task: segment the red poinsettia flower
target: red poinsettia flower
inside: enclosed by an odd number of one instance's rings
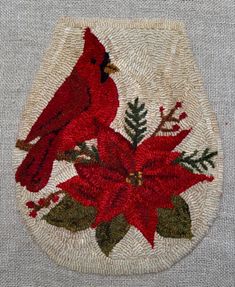
[[[100,163],[86,165],[78,164],[75,165],[78,175],[65,182],[58,185],[58,187],[66,191],[76,200],[86,206],[94,206],[97,210],[97,215],[92,227],[95,227],[102,222],[108,221],[120,214],[124,215],[129,224],[134,226],[139,229],[152,246],[154,245],[154,235],[157,224],[157,208],[174,208],[171,199],[173,195],[178,195],[194,185],[205,180],[210,182],[214,178],[201,174],[194,174],[178,164],[173,163],[175,159],[180,156],[180,153],[172,151],[188,134],[191,130],[184,130],[173,136],[153,136],[145,140],[135,149],[132,146],[129,141],[120,134],[114,131],[110,128],[106,128],[101,131],[98,136],[98,150],[100,159]]]

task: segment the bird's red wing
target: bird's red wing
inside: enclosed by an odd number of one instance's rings
[[[85,80],[80,77],[75,67],[71,73],[66,79],[56,92],[54,96],[50,101],[36,121],[32,127],[26,139],[27,143],[31,141],[37,137],[40,137],[54,131],[58,131],[65,127],[73,118],[77,116],[88,108],[90,104],[90,95],[89,88]]]

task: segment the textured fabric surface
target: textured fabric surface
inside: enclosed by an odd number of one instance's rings
[[[235,202],[234,183],[234,110],[235,106],[234,93],[234,60],[232,46],[234,42],[233,30],[234,14],[234,4],[232,0],[218,1],[189,1],[95,1],[67,1],[52,0],[38,1],[17,0],[0,2],[0,31],[1,39],[0,54],[1,120],[1,190],[0,213],[0,286],[7,286],[108,286],[190,286],[194,287],[207,286],[233,286],[234,254],[234,206]],[[33,242],[22,223],[21,218],[16,210],[14,176],[12,170],[12,150],[15,142],[20,115],[35,74],[39,66],[43,53],[51,37],[53,27],[60,16],[67,16],[77,17],[109,17],[134,18],[138,17],[179,19],[184,20],[191,40],[194,53],[198,62],[209,97],[210,102],[217,115],[221,133],[225,158],[224,181],[224,193],[219,215],[209,233],[192,253],[167,271],[157,274],[152,274],[139,276],[117,277],[80,274],[55,265]]]
[[[91,102],[96,113],[96,121],[105,119],[104,124],[112,122],[111,127],[122,134],[115,134],[112,129],[103,129],[95,135],[91,119],[86,126],[87,116],[93,118],[92,107],[79,115],[76,110],[76,118],[58,133],[58,138],[51,142],[52,138],[57,137],[53,133],[43,136],[29,151],[27,155],[17,147],[14,154],[14,168],[18,167],[16,174],[17,185],[17,200],[26,224],[37,242],[48,255],[61,265],[83,272],[106,274],[137,274],[161,271],[177,261],[192,249],[205,233],[216,215],[221,196],[222,158],[217,123],[208,106],[198,73],[195,68],[184,27],[181,23],[167,20],[154,21],[101,19],[91,20],[74,20],[70,18],[62,18],[56,27],[51,46],[45,57],[44,63],[33,84],[34,88],[27,99],[27,105],[23,114],[18,139],[25,139],[29,129],[39,114],[43,110],[34,127],[45,114],[52,102],[45,106],[54,94],[53,102],[57,94],[61,102],[66,92],[54,93],[58,86],[70,72],[80,52],[78,45],[82,43],[82,27],[89,27],[105,45],[120,72],[100,84],[100,69],[94,74],[94,64],[90,65],[90,58],[86,55],[87,35],[95,37],[88,29],[85,33],[85,48],[76,65],[77,72],[83,71],[79,66],[81,57],[86,56],[88,64],[85,69],[89,82]],[[91,225],[114,219],[115,215],[122,213],[131,226],[128,232],[106,257],[102,253],[97,238],[101,225],[71,234],[66,228],[58,228],[43,219],[42,215],[47,216],[48,209],[44,208],[32,219],[25,203],[53,193],[58,187],[67,192],[83,205],[93,205],[97,211],[96,218]],[[154,208],[170,206],[167,200],[168,193],[182,196],[189,205],[193,236],[191,240],[166,238],[161,233],[155,234],[156,226],[160,225],[157,219],[158,213]],[[98,162],[95,166],[76,164],[77,174],[72,164],[65,161],[54,161],[53,168],[49,181],[45,187],[36,178],[47,179],[48,165],[50,168],[51,154],[53,159],[57,139],[60,146],[60,152],[73,146],[74,142],[81,142],[84,138],[84,132],[97,140],[97,151],[102,162],[102,172]],[[168,164],[171,160],[165,158],[177,156],[170,152],[173,148],[191,153],[196,149],[200,150],[207,148],[218,151],[215,161],[215,168],[206,170],[213,178],[206,177],[202,174],[191,174],[180,166]],[[146,135],[134,152],[129,146],[130,142],[122,136],[127,136],[123,125],[127,124],[134,134],[133,121],[125,120],[127,101],[137,97],[146,107],[148,118],[146,116]],[[187,120],[178,122],[177,130],[181,129],[180,134],[170,129],[167,137],[162,126],[171,128],[170,121],[178,118],[179,110],[187,111]],[[63,104],[58,107],[54,105],[49,112],[51,123],[56,120],[56,112]],[[157,108],[160,103],[164,103],[164,117],[160,121]],[[86,174],[85,186],[78,188],[77,173],[80,179]],[[166,125],[166,109],[177,118],[169,118]],[[71,90],[79,91],[79,107],[81,107],[81,86]],[[39,149],[50,141],[51,151],[45,148]],[[110,94],[116,85],[119,94]],[[72,105],[76,106],[76,96],[72,95]],[[153,162],[160,162],[162,167],[154,166]],[[138,178],[138,187],[131,183]],[[27,139],[36,131],[32,128]],[[25,178],[32,175],[33,183]],[[94,181],[94,187],[86,185]],[[47,134],[52,129],[48,125]],[[49,119],[43,121],[44,127]],[[21,186],[26,183],[27,190]],[[93,91],[99,91],[97,97]],[[88,174],[92,169],[92,178]],[[92,83],[97,75],[97,82]],[[98,194],[92,193],[95,188]],[[69,105],[68,97],[65,105]],[[39,167],[34,169],[38,161]],[[112,228],[108,228],[110,236]],[[70,213],[67,207],[66,214]]]

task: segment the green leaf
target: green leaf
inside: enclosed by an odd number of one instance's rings
[[[128,231],[130,226],[129,225],[125,219],[124,215],[119,215],[111,220],[110,222],[105,222],[100,224],[96,229],[96,238],[97,242],[103,253],[107,256],[108,256],[111,251],[116,244],[125,236]]]
[[[98,150],[96,146],[92,145],[91,148],[92,151],[95,159],[96,159],[97,163],[99,161],[99,157]]]
[[[147,130],[147,121],[146,119],[147,111],[145,108],[145,103],[139,104],[139,101],[138,96],[134,101],[134,103],[128,102],[128,108],[125,113],[125,130],[132,143],[133,147],[137,147],[138,143],[143,139]]]
[[[136,129],[136,127],[135,123],[131,123],[133,122],[127,118],[125,118],[125,122],[128,127],[134,130]]]
[[[95,208],[91,207],[86,207],[82,205],[66,194],[63,199],[53,208],[49,212],[49,213],[43,216],[42,219],[46,220],[49,224],[54,225],[58,227],[63,227],[68,230],[75,232],[83,230],[89,228],[95,217],[96,213]]]
[[[212,161],[213,157],[217,155],[217,151],[213,152],[211,152],[210,153],[209,148],[206,148],[201,155],[197,159],[196,156],[198,155],[198,151],[196,150],[192,153],[191,154],[186,156],[186,152],[182,152],[180,156],[174,161],[175,164],[179,164],[191,171],[193,172],[196,171],[200,173],[208,170],[208,165],[214,168],[215,166],[214,162]]]
[[[162,237],[179,238],[185,238],[190,239],[194,236],[191,232],[191,220],[190,215],[189,208],[187,204],[184,199],[179,196],[172,197],[172,201],[174,205],[173,209],[168,208],[164,209],[160,208],[158,210],[158,219],[157,230],[158,234],[162,236]]]
[[[83,159],[81,157],[80,163],[87,164],[93,162],[99,162],[99,156],[97,148],[95,145],[89,146],[88,146],[86,142],[80,142],[82,143],[77,143],[77,147],[78,146],[80,150],[78,152],[76,149],[77,155],[77,157],[84,156],[84,155],[88,157],[89,158]]]

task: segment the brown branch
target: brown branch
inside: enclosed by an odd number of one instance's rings
[[[161,120],[158,126],[155,130],[153,134],[151,135],[156,136],[156,134],[160,131],[164,131],[164,127],[166,122],[168,122],[172,120],[172,116],[176,110],[177,109],[175,106],[174,109],[173,107],[167,115],[162,114],[164,113],[162,111],[161,114]]]
[[[173,132],[178,130],[180,128],[175,127],[177,128],[172,127],[174,128],[168,128],[170,129],[166,128],[162,128],[161,131],[164,132]]]
[[[181,102],[177,102],[174,107],[170,110],[168,114],[164,115],[164,108],[162,107],[160,107],[160,112],[161,120],[159,124],[153,133],[152,136],[156,136],[157,133],[161,131],[163,132],[167,132],[176,131],[179,129],[179,126],[177,125],[172,126],[172,128],[165,128],[165,124],[168,122],[174,122],[178,123],[184,118],[187,116],[186,113],[182,113],[184,114],[183,116],[178,118],[174,117],[173,116],[175,112],[177,109],[182,107],[182,103]]]
[[[176,122],[179,123],[180,121],[180,120],[174,117],[170,117],[172,118],[170,119],[172,122]]]
[[[47,197],[40,198],[37,202],[31,201],[26,202],[26,206],[31,210],[29,214],[29,216],[34,218],[37,216],[37,212],[41,210],[42,208],[46,208],[50,206],[51,202],[55,202],[54,203],[58,202],[60,198],[59,197],[60,194],[64,194],[66,192],[62,190],[58,190],[60,191],[57,191],[48,195]]]
[[[44,204],[35,204],[34,210],[35,209],[37,211],[41,209],[41,208],[45,208],[49,206],[51,203],[51,202],[55,196],[60,195],[58,194],[63,194],[66,192],[62,190],[58,190],[60,191],[57,191],[53,193],[49,194],[50,195],[46,197],[41,199],[41,200],[43,199],[44,200]]]
[[[84,147],[79,150],[71,150],[64,152],[62,152],[58,153],[56,158],[58,161],[62,161],[62,160],[75,163],[79,163],[84,162],[84,159],[82,158],[76,158],[75,160],[71,157],[71,153],[77,153],[77,156],[84,156],[89,157],[92,162],[95,162],[96,160],[93,156],[92,152],[86,147]],[[26,151],[28,152],[34,145],[35,144],[27,143],[23,140],[18,139],[15,146],[21,150]]]
[[[16,147],[20,149],[20,150],[29,151],[33,145],[34,144],[27,143],[23,140],[19,140],[19,138],[16,143]]]

